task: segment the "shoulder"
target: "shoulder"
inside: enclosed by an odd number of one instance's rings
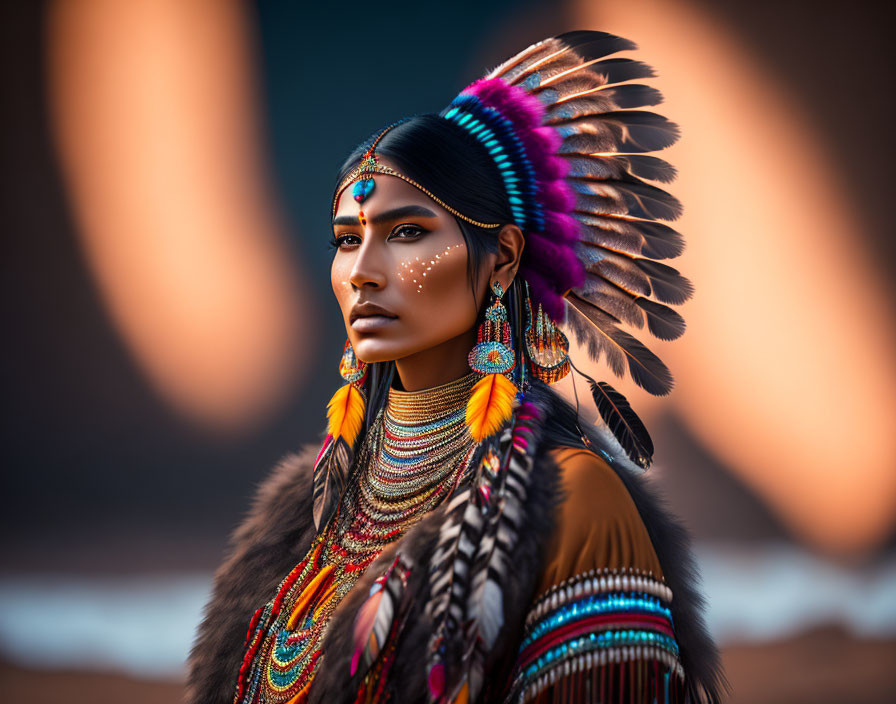
[[[585,448],[559,447],[550,451],[559,473],[559,499],[555,511],[555,526],[547,548],[541,587],[546,589],[575,575],[595,570],[631,570],[652,574],[662,580],[662,570],[648,532],[633,498],[620,476],[602,457]]]
[[[274,592],[279,581],[304,556],[313,534],[310,481],[317,448],[309,445],[283,457],[259,484],[248,514],[232,535],[227,556],[216,572],[212,596],[205,608],[189,657],[186,702],[231,702],[233,682],[241,661],[248,619]]]
[[[311,520],[311,487],[313,468],[319,448],[316,444],[310,443],[282,457],[257,487],[249,512],[233,534],[231,543],[237,548],[254,543],[268,543],[281,538],[285,530],[291,532],[303,527],[306,522]]]

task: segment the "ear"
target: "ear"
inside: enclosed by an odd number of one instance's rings
[[[506,291],[514,279],[519,268],[521,257],[525,243],[525,238],[519,227],[515,225],[509,224],[503,226],[498,235],[498,248],[495,265],[489,282],[498,281]]]

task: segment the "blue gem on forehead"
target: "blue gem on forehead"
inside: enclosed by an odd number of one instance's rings
[[[365,178],[357,181],[353,184],[352,193],[353,197],[357,202],[362,203],[368,198],[375,188],[375,183],[373,178]]]

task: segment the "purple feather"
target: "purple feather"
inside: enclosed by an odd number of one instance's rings
[[[561,320],[566,316],[562,294],[584,282],[585,271],[575,252],[579,229],[577,222],[569,214],[574,210],[576,199],[572,190],[563,180],[569,169],[567,161],[556,155],[563,141],[562,137],[556,129],[543,124],[545,109],[539,100],[520,87],[511,85],[499,78],[477,80],[462,92],[477,97],[484,105],[497,111],[513,125],[515,133],[520,140],[533,170],[538,189],[537,198],[544,215],[544,228],[542,232],[526,233],[527,245],[521,273],[528,282],[534,299],[542,304],[546,312],[554,319]]]
[[[501,78],[486,79],[479,79],[464,89],[463,93],[474,95],[480,99],[483,103],[499,111],[519,129],[531,130],[541,126],[544,114],[544,108],[538,100],[523,90],[510,85]]]
[[[540,189],[538,194],[538,198],[546,211],[558,211],[562,213],[571,211],[575,206],[575,197],[566,184],[559,180],[555,180],[540,184]]]
[[[545,214],[545,229],[556,235],[557,239],[572,244],[580,240],[580,236],[581,226],[579,221],[568,214],[556,212],[549,212]]]
[[[547,161],[544,171],[545,178],[549,178],[558,179],[566,177],[571,167],[569,161],[561,157],[552,156]]]

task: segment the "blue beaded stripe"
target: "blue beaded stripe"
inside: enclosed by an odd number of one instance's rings
[[[540,638],[546,636],[553,630],[567,624],[593,615],[617,612],[621,617],[627,614],[643,614],[660,616],[669,620],[670,626],[672,622],[671,611],[663,605],[659,599],[646,593],[626,595],[615,593],[588,596],[566,603],[539,620],[529,631],[520,648],[520,652]]]
[[[593,633],[578,637],[553,648],[545,653],[523,671],[517,678],[531,681],[537,678],[543,671],[551,668],[558,661],[582,654],[603,650],[609,651],[626,647],[649,647],[660,648],[674,654],[677,658],[679,648],[673,639],[665,635],[646,631],[632,629],[628,630]]]
[[[516,134],[512,123],[495,109],[485,106],[476,96],[461,94],[441,113],[442,117],[462,127],[486,148],[500,171],[514,221],[522,230],[541,232],[544,228],[544,216],[542,207],[537,198],[537,184],[534,170],[526,154],[524,146]]]
[[[460,418],[465,417],[466,409],[462,408],[457,411],[453,411],[448,415],[435,421],[422,425],[413,425],[414,435],[424,435],[431,431],[436,431],[441,429],[448,425],[458,422]],[[397,426],[403,425],[398,421],[390,420],[390,424]]]

